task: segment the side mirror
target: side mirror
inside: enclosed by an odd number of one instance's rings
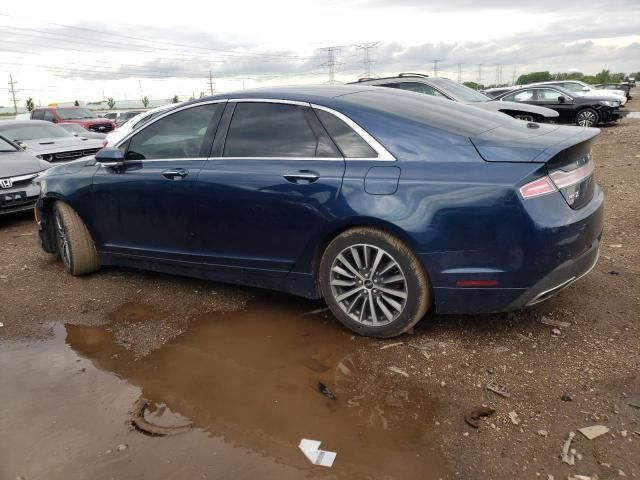
[[[111,147],[107,147],[100,150],[95,154],[95,158],[97,162],[106,167],[114,167],[122,165],[125,161],[124,152],[117,148]]]
[[[563,103],[565,103],[566,99],[567,98],[563,95],[559,95],[561,96],[558,96],[557,101],[562,104]]]

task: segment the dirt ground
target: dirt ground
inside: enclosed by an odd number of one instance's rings
[[[606,222],[599,263],[591,274],[540,306],[507,314],[472,316],[427,316],[412,333],[393,340],[379,341],[350,335],[323,309],[323,304],[246,288],[118,268],[106,268],[93,275],[76,278],[63,273],[60,263],[37,248],[35,226],[29,215],[0,219],[0,432],[0,479],[147,478],[361,478],[564,479],[577,474],[603,479],[640,478],[640,208],[640,118],[627,118],[618,125],[604,126],[594,151],[597,180],[606,195]],[[131,426],[131,406],[141,395],[150,401],[146,419],[160,425],[192,424],[188,433],[162,437],[144,435]],[[311,465],[297,448],[300,438],[320,439],[323,448],[339,453],[331,470]],[[496,410],[475,429],[464,423],[464,410],[484,404]],[[590,425],[605,425],[609,432],[590,441],[577,430]],[[575,465],[563,464],[560,452],[572,431]],[[507,387],[509,398],[486,391],[489,380]],[[544,318],[571,324],[557,330],[540,322]],[[640,112],[639,88],[627,109]],[[318,392],[319,381],[333,392],[335,401]]]

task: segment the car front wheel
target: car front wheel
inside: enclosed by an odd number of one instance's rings
[[[97,252],[92,238],[85,224],[75,211],[65,203],[58,201],[55,205],[53,211],[53,217],[56,239],[57,251],[64,265],[65,271],[73,275],[80,275],[92,272],[98,270],[100,266]]]
[[[580,126],[587,127],[594,127],[598,124],[599,120],[599,115],[597,111],[591,108],[588,108],[581,110],[577,113],[576,118],[576,124]]]
[[[335,317],[348,328],[360,334],[373,337],[386,338],[402,334],[415,325],[425,314],[431,302],[429,281],[420,261],[405,244],[386,232],[370,228],[354,228],[339,235],[328,245],[321,259],[319,281],[324,298]]]

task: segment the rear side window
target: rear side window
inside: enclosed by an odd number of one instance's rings
[[[31,118],[35,120],[43,120],[44,116],[44,111],[42,110],[36,110],[32,113],[32,117]]]
[[[318,124],[314,127],[312,113],[303,106],[276,103],[241,102],[236,105],[228,132],[224,150],[224,157],[262,157],[295,158],[318,157],[323,158],[340,156],[330,139]]]
[[[317,109],[315,111],[324,126],[342,153],[345,158],[376,158],[378,154],[362,137],[343,121],[334,115],[323,110]]]
[[[509,101],[524,102],[528,101],[532,101],[534,96],[534,90],[522,90],[524,91],[517,92],[510,95],[505,96],[502,100]]]
[[[126,158],[130,160],[181,158],[195,158],[206,156],[208,152],[201,152],[209,125],[215,114],[219,104],[208,104],[182,110],[161,119],[144,129],[131,138],[127,151]]]
[[[52,112],[48,110],[44,110],[46,111],[43,111],[43,116],[42,118],[43,120],[52,122],[56,119],[55,118]]]

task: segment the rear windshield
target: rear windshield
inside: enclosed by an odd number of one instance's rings
[[[343,96],[338,99],[357,105],[363,109],[371,108],[403,119],[417,122],[456,134],[469,137],[516,120],[504,114],[491,112],[463,104],[418,93],[393,89],[377,88]],[[351,114],[356,117],[356,111]]]
[[[0,135],[1,135],[13,141],[31,140],[45,138],[59,138],[72,136],[70,133],[55,125],[43,124],[27,122],[25,125],[18,125],[0,126]]]
[[[88,109],[80,108],[57,108],[56,112],[61,119],[66,120],[72,120],[87,119],[96,118],[96,115]]]

